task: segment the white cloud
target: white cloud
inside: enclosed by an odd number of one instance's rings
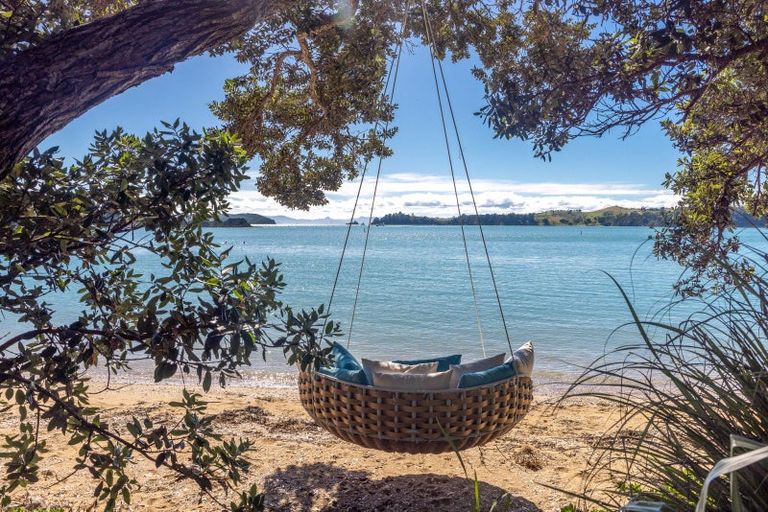
[[[539,182],[525,183],[501,180],[477,179],[471,182],[480,213],[519,213],[538,212],[553,209],[571,209],[594,210],[613,205],[628,207],[669,207],[677,203],[678,198],[668,190],[641,185],[621,183],[565,183]],[[456,214],[456,201],[452,181],[446,177],[408,173],[397,173],[382,177],[378,189],[374,216],[401,211],[419,215],[442,216],[452,216]],[[314,208],[307,212],[287,209],[253,190],[243,190],[233,193],[230,197],[233,212],[253,212],[268,215],[285,215],[296,218],[309,219],[329,217],[337,219],[344,219],[350,217],[358,187],[358,182],[344,184],[339,191],[328,193],[329,204]],[[356,217],[363,217],[369,214],[373,185],[372,180],[364,184],[357,210]],[[472,213],[473,209],[470,195],[466,182],[462,182],[458,184],[459,199],[463,213]]]

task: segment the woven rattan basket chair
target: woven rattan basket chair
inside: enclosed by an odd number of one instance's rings
[[[532,380],[528,377],[514,377],[487,385],[471,388],[441,391],[415,392],[394,391],[368,386],[346,383],[325,375],[313,372],[301,372],[299,376],[299,388],[302,405],[317,424],[341,439],[366,447],[391,452],[422,453],[442,453],[453,449],[462,450],[482,445],[507,433],[527,414],[532,401]]]

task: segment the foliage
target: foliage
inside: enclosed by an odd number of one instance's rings
[[[240,495],[240,499],[239,503],[232,502],[230,505],[230,512],[238,512],[244,509],[253,512],[260,512],[264,510],[265,496],[264,494],[258,492],[258,488],[254,483],[247,492],[242,492]]]
[[[0,17],[3,21],[3,26],[0,30],[0,60],[6,59],[38,45],[43,41],[61,32],[72,29],[95,19],[117,13],[134,4],[136,0],[82,0],[60,1],[38,0],[7,0],[0,3]]]
[[[677,326],[653,318],[641,320],[625,293],[621,290],[641,339],[639,343],[621,347],[593,363],[566,394],[564,400],[579,396],[596,397],[618,406],[622,416],[598,443],[584,487],[592,491],[599,491],[610,498],[605,508],[614,509],[631,498],[665,501],[674,510],[692,510],[698,498],[703,480],[715,463],[729,455],[729,436],[734,433],[768,445],[768,348],[765,344],[768,330],[765,313],[768,305],[768,253],[756,251],[742,257],[758,271],[748,279],[742,279],[738,264],[725,261],[719,263],[736,286],[701,300],[692,298],[683,300],[683,305],[694,300],[699,311]],[[765,466],[740,471],[744,501],[750,510],[768,510]],[[727,479],[712,482],[708,510],[723,511],[732,510]]]
[[[333,0],[301,0],[282,10],[238,40],[219,52],[233,51],[240,62],[249,65],[247,74],[226,81],[224,100],[212,103],[212,111],[243,140],[249,155],[258,156],[261,165],[257,183],[260,191],[286,205],[303,209],[327,202],[324,191],[338,189],[346,179],[353,179],[371,158],[391,154],[384,142],[397,132],[392,125],[394,106],[381,100],[389,75],[387,61],[393,60],[401,33],[415,41],[424,40],[424,29],[420,1],[382,1],[340,3],[349,9],[339,9],[339,3]],[[429,0],[425,5],[435,29],[439,55],[444,56],[449,50],[455,59],[467,57],[474,41],[493,29],[493,13],[483,1],[471,0],[452,1],[449,6],[439,0]]]
[[[245,456],[252,444],[246,440],[223,440],[213,429],[202,396],[184,390],[182,400],[171,404],[179,410],[178,423],[158,424],[147,418],[133,418],[126,426],[109,425],[89,402],[89,374],[99,368],[110,377],[149,360],[157,382],[176,376],[195,379],[205,391],[239,376],[239,369],[270,347],[282,348],[292,362],[306,367],[327,357],[330,349],[320,347],[320,324],[326,323],[326,334],[333,335],[339,327],[328,320],[323,310],[294,312],[278,298],[285,285],[276,262],[232,261],[200,223],[227,209],[226,197],[245,177],[246,154],[232,136],[220,130],[197,134],[177,121],[140,138],[118,130],[98,134],[86,157],[67,167],[52,150],[29,155],[0,186],[0,311],[25,324],[25,332],[0,338],[0,392],[7,410],[16,410],[20,422],[17,434],[5,438],[5,475],[0,491],[5,506],[14,490],[37,481],[40,460],[48,449],[41,433],[57,431],[80,448],[74,468],[92,474],[96,499],[110,510],[121,500],[127,503],[138,483],[128,471],[131,459],[145,458],[199,484],[201,491],[215,497],[215,486],[227,488],[237,485],[249,466]],[[80,312],[71,319],[52,309],[57,294],[77,292]],[[136,251],[150,252],[162,265],[162,275],[146,274],[134,265]],[[248,493],[242,506],[254,508],[260,501]]]
[[[249,154],[258,156],[261,162],[257,183],[261,192],[291,207],[304,208],[326,202],[323,190],[337,190],[346,178],[356,177],[361,161],[389,152],[382,143],[395,132],[382,126],[392,118],[392,106],[378,100],[387,69],[386,59],[396,28],[391,17],[391,10],[370,2],[363,2],[354,18],[333,19],[335,1],[321,2],[302,2],[256,27],[232,47],[239,60],[249,65],[248,74],[228,80],[225,84],[225,100],[211,104],[213,112],[224,121],[226,127],[241,137]]]
[[[763,0],[694,2],[552,0],[520,2],[520,15],[499,14],[495,44],[476,46],[484,68],[475,71],[487,88],[488,105],[480,113],[499,136],[533,140],[535,154],[547,159],[574,137],[601,136],[617,129],[626,138],[650,120],[663,119],[663,126],[678,149],[684,154],[675,173],[667,176],[666,185],[682,197],[679,222],[660,232],[655,249],[659,255],[676,259],[695,270],[679,289],[687,293],[701,293],[701,280],[709,277],[728,278],[717,262],[738,248],[738,240],[728,236],[734,207],[743,206],[752,216],[765,217],[768,199],[764,191],[768,117],[768,10]]]

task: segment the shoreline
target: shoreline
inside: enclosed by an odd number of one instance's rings
[[[290,366],[290,370],[283,371],[268,369],[259,369],[245,368],[241,369],[241,378],[230,379],[224,389],[262,389],[295,390],[298,385],[298,370]],[[179,372],[176,376],[157,383],[153,381],[152,370],[137,368],[129,372],[109,376],[110,387],[129,385],[147,386],[181,387],[185,385],[190,389],[202,389],[198,384],[196,376],[192,375],[185,376]],[[538,373],[534,370],[533,380],[534,388],[534,394],[540,396],[544,399],[552,399],[557,398],[563,394],[580,374],[560,372],[542,372]],[[96,386],[104,386],[109,382],[102,369],[89,372],[90,382]],[[223,389],[215,382],[211,389]]]

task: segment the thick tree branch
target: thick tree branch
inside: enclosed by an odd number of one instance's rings
[[[39,144],[42,140],[101,102],[147,80],[172,70],[175,64],[236,38],[275,10],[290,3],[290,0],[147,0],[125,11],[64,32],[0,64],[0,179],[8,175],[12,165]]]
[[[317,90],[318,72],[311,55],[311,51],[307,42],[307,35],[303,33],[298,33],[297,37],[301,50],[301,59],[305,64],[309,71],[309,86],[308,91],[310,96],[316,105],[322,110],[323,114],[327,114],[327,110],[320,98]]]

